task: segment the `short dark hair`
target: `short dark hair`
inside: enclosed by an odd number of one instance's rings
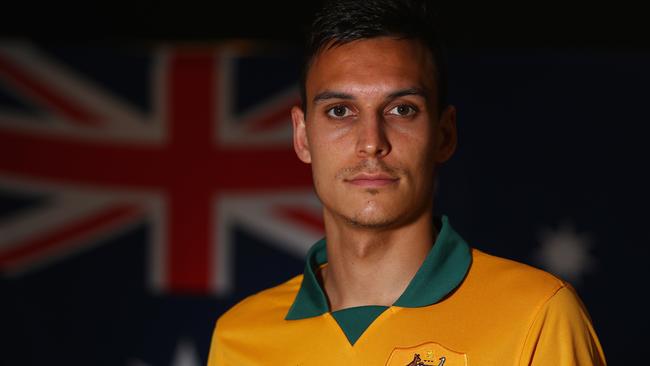
[[[434,12],[430,3],[425,0],[330,0],[325,2],[320,10],[316,13],[309,32],[306,45],[300,83],[300,88],[303,110],[306,114],[306,80],[308,71],[315,57],[324,50],[358,40],[387,36],[420,41],[430,51],[435,71],[435,79],[438,97],[438,109],[440,113],[447,104],[447,78],[446,61],[442,42],[440,38]]]

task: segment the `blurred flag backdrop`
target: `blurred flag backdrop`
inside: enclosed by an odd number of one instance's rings
[[[320,205],[312,191],[309,167],[299,162],[292,150],[289,108],[298,103],[299,56],[291,49],[245,42],[218,44],[170,44],[153,47],[97,47],[3,42],[0,51],[0,365],[204,365],[215,319],[244,296],[281,282],[302,271],[305,251],[322,235]],[[611,364],[638,359],[646,326],[648,302],[641,297],[648,279],[647,192],[642,176],[647,164],[641,149],[645,142],[639,125],[646,124],[650,55],[641,53],[524,49],[502,50],[454,50],[450,56],[450,96],[459,111],[459,148],[455,157],[443,169],[436,200],[436,211],[449,215],[452,224],[473,245],[490,253],[522,261],[551,271],[574,284],[587,306]]]

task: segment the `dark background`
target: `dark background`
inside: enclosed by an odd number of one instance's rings
[[[494,3],[475,5],[464,1],[439,4],[442,27],[449,46],[450,74],[450,99],[459,109],[459,150],[443,172],[436,209],[449,215],[455,228],[473,245],[491,253],[535,264],[534,253],[540,230],[570,222],[578,232],[589,235],[597,265],[575,285],[592,316],[609,362],[614,365],[642,359],[648,324],[646,292],[649,273],[647,259],[650,244],[647,185],[650,64],[650,28],[641,7],[621,3],[585,4],[541,2],[515,5]],[[3,345],[13,345],[1,360],[8,365],[32,363],[18,359],[44,360],[35,342],[23,343],[44,328],[52,338],[62,337],[58,344],[73,345],[80,339],[97,343],[112,342],[117,345],[96,348],[114,354],[104,359],[105,364],[124,364],[122,353],[139,356],[148,364],[169,365],[179,333],[195,340],[201,359],[205,357],[212,323],[218,314],[243,296],[280,281],[301,270],[302,262],[283,258],[263,245],[245,244],[240,251],[261,268],[268,264],[263,259],[274,258],[284,266],[261,281],[247,273],[238,273],[237,292],[229,299],[202,299],[185,296],[161,298],[146,296],[142,278],[129,277],[127,314],[111,324],[112,335],[97,335],[95,327],[109,327],[93,309],[101,307],[101,290],[94,293],[81,284],[54,291],[43,278],[52,279],[53,273],[38,273],[20,281],[4,282],[3,303],[9,297],[16,305],[3,312],[12,326],[3,331]],[[305,21],[318,4],[281,2],[252,3],[146,2],[119,3],[106,1],[78,3],[56,2],[3,5],[0,31],[4,40],[25,39],[44,45],[107,46],[142,46],[170,42],[212,42],[237,38],[264,40],[299,48]],[[102,255],[129,259],[122,266],[137,270],[145,256],[143,247],[128,244],[146,241],[147,231],[140,226],[101,251],[78,259],[67,267],[102,266]],[[24,314],[43,311],[36,305],[51,302],[50,310],[61,310],[83,298],[85,312],[36,325]],[[140,323],[138,332],[123,332],[134,317],[153,322],[168,321],[162,332],[150,330],[159,328]],[[68,357],[55,345],[44,347],[58,364]],[[75,316],[94,320],[95,324],[65,329]],[[242,243],[257,243],[245,231],[234,229]],[[95,359],[96,349],[78,350],[79,358]],[[112,277],[95,288],[118,286],[121,282]],[[65,271],[55,274],[58,281],[72,284]],[[20,306],[22,319],[11,312]],[[156,333],[156,341],[140,337]],[[193,314],[178,321],[178,313]],[[33,288],[27,296],[18,289]],[[51,300],[58,296],[67,302]]]
[[[107,1],[79,2],[67,0],[50,2],[24,1],[3,5],[3,15],[0,30],[4,36],[48,40],[103,42],[163,41],[172,40],[180,41],[211,40],[237,38],[251,38],[301,43],[303,31],[313,11],[318,8],[319,1],[300,2],[286,1],[253,2],[193,1]],[[539,1],[516,4],[508,2],[487,2],[449,1],[435,3],[442,28],[450,48],[499,47],[519,48],[538,47],[632,49],[647,48],[650,28],[641,5],[635,2],[620,2],[612,3]]]

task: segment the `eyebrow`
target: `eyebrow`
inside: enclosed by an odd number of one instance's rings
[[[330,99],[341,99],[350,100],[355,99],[353,95],[347,93],[331,91],[325,91],[318,94],[313,98],[313,102],[316,103]]]
[[[388,95],[386,99],[390,99],[388,100],[399,98],[399,97],[412,95],[419,96],[425,99],[427,99],[428,95],[425,90],[420,88],[414,87],[411,88],[403,89],[393,92]]]
[[[326,90],[316,95],[313,99],[313,103],[318,103],[326,100],[333,99],[354,100],[355,98],[352,94],[341,92]],[[402,89],[393,92],[387,95],[385,99],[390,100],[398,98],[403,96],[414,95],[419,96],[426,99],[428,96],[425,90],[415,87],[410,88]]]

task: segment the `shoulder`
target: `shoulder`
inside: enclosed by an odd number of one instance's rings
[[[461,300],[465,300],[469,303],[482,302],[483,306],[477,311],[483,315],[501,316],[500,320],[506,322],[515,322],[519,324],[529,324],[534,319],[535,313],[559,291],[567,286],[565,282],[550,273],[526,264],[512,260],[488,254],[476,249],[472,249],[472,262],[465,279],[458,290],[457,294]]]
[[[520,358],[520,365],[540,365],[544,364],[567,365],[606,365],[605,355],[587,310],[574,289],[571,285],[566,284],[544,303],[536,312],[534,320],[530,325]]]
[[[264,342],[276,340],[277,328],[285,323],[284,319],[300,287],[303,275],[299,275],[279,285],[256,293],[245,298],[232,307],[218,318],[213,331],[208,361],[208,365],[239,364],[243,362],[228,360],[230,350],[250,345],[251,337],[255,337],[258,346]]]
[[[510,331],[519,333],[524,340],[519,364],[531,365],[544,364],[571,365],[605,365],[604,356],[587,311],[576,292],[570,284],[545,271],[523,263],[487,254],[477,249],[472,249],[472,265],[461,288],[464,297],[478,299],[482,302],[481,314],[504,323],[511,324]]]
[[[464,300],[472,304],[481,303],[480,308],[465,307],[478,315],[477,324],[483,319],[493,327],[497,324],[508,334],[518,339],[512,345],[519,344],[519,365],[606,365],[605,356],[586,308],[571,285],[546,271],[515,261],[487,254],[476,249],[472,249],[472,264],[466,278],[460,289]]]
[[[544,302],[549,299],[561,289],[567,286],[567,283],[555,276],[545,271],[523,263],[485,253],[477,249],[472,249],[472,263],[467,276],[467,280],[478,283],[482,286],[486,286],[505,295],[515,295],[519,297],[529,298]]]
[[[294,300],[302,282],[302,273],[279,285],[261,291],[245,298],[232,307],[218,318],[217,324],[218,328],[227,328],[240,326],[242,325],[247,326],[249,322],[272,321],[282,321]]]

